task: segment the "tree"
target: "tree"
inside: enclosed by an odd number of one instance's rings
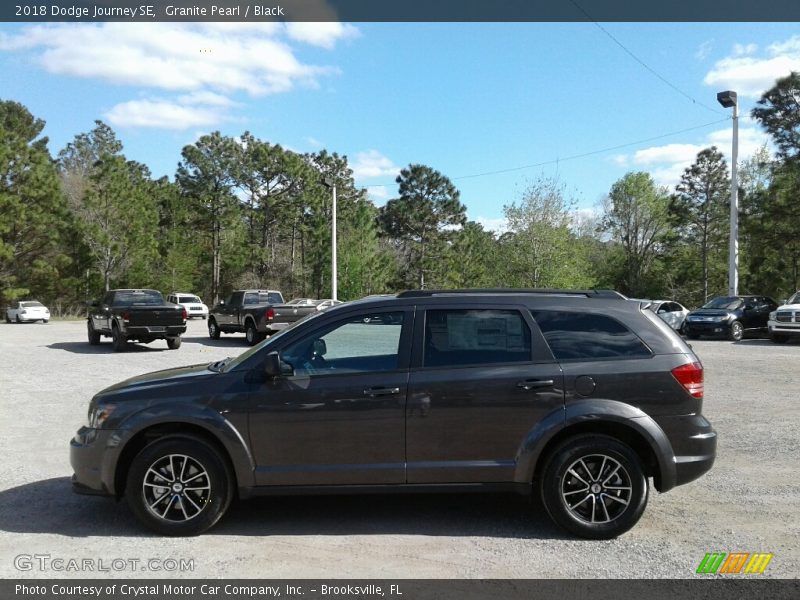
[[[778,157],[791,161],[797,160],[800,156],[800,73],[792,71],[788,76],[778,79],[775,85],[763,94],[758,102],[758,106],[752,110],[752,116],[761,123],[773,139],[778,147]]]
[[[427,284],[426,275],[433,272],[442,253],[446,241],[450,235],[449,228],[461,226],[466,222],[466,208],[460,201],[460,193],[448,178],[430,167],[418,164],[412,164],[401,171],[395,182],[399,184],[399,198],[391,200],[381,209],[380,220],[382,227],[388,236],[396,240],[400,250],[408,262],[408,276],[404,283],[409,285],[412,281],[424,290]]]
[[[46,124],[41,119],[37,119],[21,104],[11,101],[0,101],[0,224],[0,295],[9,302],[31,293],[52,298],[56,292],[61,273],[69,264],[69,259],[61,250],[59,242],[69,224],[56,170],[47,148],[47,137],[39,137]]]
[[[657,187],[649,174],[644,172],[631,172],[613,184],[609,195],[604,204],[603,230],[611,235],[612,240],[620,246],[622,253],[622,261],[619,286],[625,294],[636,296],[643,295],[647,284],[646,280],[663,248],[663,244],[670,230],[669,203],[666,189]]]
[[[176,174],[176,181],[192,209],[194,217],[193,227],[204,233],[210,250],[211,258],[211,277],[210,294],[214,303],[219,301],[221,289],[221,274],[223,239],[226,228],[232,226],[237,213],[238,204],[234,191],[237,185],[236,160],[239,156],[237,143],[232,138],[224,137],[217,131],[199,138],[194,144],[185,146],[182,151],[182,158]]]
[[[502,268],[506,274],[506,285],[517,287],[584,287],[591,284],[593,278],[589,276],[587,258],[581,251],[584,247],[575,243],[576,238],[571,229],[573,221],[572,215],[576,202],[565,197],[565,186],[555,179],[541,178],[530,185],[523,194],[520,204],[513,203],[504,207],[505,216],[508,223],[508,233],[501,238],[503,253]]]
[[[702,292],[702,304],[709,299],[709,279],[713,280],[714,288],[723,287],[726,270],[725,259],[727,254],[728,224],[730,184],[726,162],[717,148],[713,147],[701,150],[693,164],[684,171],[670,204],[670,208],[681,243],[685,244],[698,251],[700,259],[700,288]]]

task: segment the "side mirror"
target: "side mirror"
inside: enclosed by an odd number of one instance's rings
[[[267,376],[271,378],[276,378],[285,375],[294,375],[294,370],[290,365],[282,361],[278,352],[274,351],[267,354],[264,366],[264,370]]]

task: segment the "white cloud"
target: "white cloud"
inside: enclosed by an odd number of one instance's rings
[[[358,37],[360,34],[359,30],[354,26],[337,22],[315,22],[311,23],[299,22],[291,22],[286,24],[286,28],[289,38],[294,40],[329,49],[333,48],[338,41]]]
[[[694,55],[696,59],[701,61],[706,59],[712,51],[713,45],[713,40],[706,40],[700,45]]]
[[[735,44],[731,55],[717,61],[704,78],[704,84],[720,89],[734,89],[743,97],[759,98],[762,93],[774,85],[777,79],[789,75],[791,71],[800,71],[800,36],[795,36],[785,41],[774,43],[767,47],[763,56],[756,56],[758,49],[757,44]]]
[[[609,160],[618,166],[624,167],[629,164],[629,157],[624,154],[617,154],[609,157]]]
[[[210,127],[215,125],[223,119],[222,115],[214,109],[206,107],[191,107],[163,100],[133,100],[116,105],[104,115],[112,125],[120,127],[139,127],[181,130],[193,127]]]
[[[307,137],[306,138],[306,142],[311,146],[315,148],[320,148],[324,147],[324,143],[317,139],[311,136]]]
[[[367,179],[381,177],[394,177],[398,175],[400,168],[394,164],[391,160],[376,150],[372,149],[367,151],[357,153],[354,161],[351,166],[355,179]]]
[[[693,144],[669,144],[665,145],[652,147],[636,151],[633,157],[633,162],[638,165],[650,165],[668,162],[680,162],[691,161],[704,146]]]
[[[472,220],[483,226],[484,229],[488,231],[492,231],[499,234],[505,233],[508,229],[508,223],[506,219],[501,217],[499,218],[494,218],[479,216]]]
[[[132,100],[113,107],[108,115],[131,126],[136,123],[149,127],[205,126],[219,121],[223,110],[236,106],[230,96],[242,93],[254,97],[288,92],[298,87],[318,88],[322,79],[340,72],[335,67],[306,64],[297,57],[291,42],[333,48],[338,40],[355,37],[360,33],[355,27],[338,23],[284,24],[276,23],[59,23],[27,26],[13,34],[0,34],[0,51],[29,53],[33,62],[49,73],[135,87],[141,90],[182,93],[168,100]]]
[[[372,186],[366,188],[369,198],[377,205],[383,205],[389,198],[389,188],[385,186]]]

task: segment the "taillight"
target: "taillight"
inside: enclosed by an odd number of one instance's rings
[[[671,371],[676,380],[685,388],[690,395],[701,400],[704,394],[704,377],[702,364],[699,362],[692,362],[677,367]]]
[[[273,321],[274,317],[274,311],[272,307],[270,307],[266,309],[265,313],[265,317],[267,321]]]
[[[127,312],[123,312],[122,315],[121,315],[124,322],[129,322],[130,320],[130,313],[126,311]]]
[[[185,322],[188,318],[188,314],[185,308],[183,308],[182,311],[182,318]]]

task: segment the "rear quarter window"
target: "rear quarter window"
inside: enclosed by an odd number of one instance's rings
[[[532,311],[532,315],[538,324],[552,352],[557,360],[596,360],[618,358],[638,358],[651,356],[652,352],[642,340],[622,323],[615,319],[605,315],[558,311]]]

